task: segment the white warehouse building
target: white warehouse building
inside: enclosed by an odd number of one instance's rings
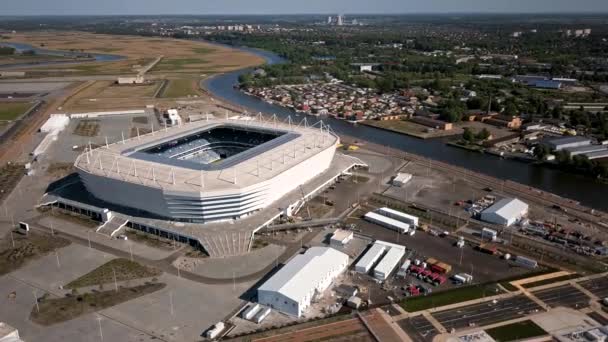
[[[391,244],[389,250],[379,263],[374,270],[374,277],[381,281],[385,281],[398,265],[401,260],[405,254],[405,247]]]
[[[481,213],[481,220],[487,222],[506,226],[510,226],[520,219],[527,215],[529,207],[527,203],[515,198],[504,198],[495,203]]]
[[[303,254],[297,255],[261,286],[257,290],[259,303],[289,315],[297,317],[301,317],[317,293],[321,293],[329,287],[333,281],[348,267],[349,259],[348,255],[329,247],[311,247]]]
[[[406,223],[411,226],[417,227],[419,222],[419,218],[415,216],[404,213],[403,212],[386,207],[382,207],[377,210],[378,213],[382,215],[402,222]]]
[[[385,251],[387,247],[382,244],[375,243],[360,259],[355,266],[355,271],[361,273],[368,273],[377,261],[378,261]]]

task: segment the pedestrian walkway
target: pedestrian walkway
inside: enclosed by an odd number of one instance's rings
[[[445,327],[438,321],[428,312],[423,312],[423,316],[433,325],[435,329],[441,333],[446,333],[447,331]]]
[[[109,220],[98,227],[96,230],[97,234],[105,235],[111,238],[117,235],[121,231],[122,231],[128,222],[128,220],[115,216]]]

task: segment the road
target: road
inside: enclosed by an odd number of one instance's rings
[[[486,302],[434,313],[431,315],[436,319],[449,331],[453,328],[458,329],[473,326],[483,326],[525,316],[542,308],[524,295],[519,295],[514,297],[500,300],[495,304],[491,302]]]
[[[588,290],[595,295],[600,298],[604,298],[608,297],[608,277],[600,277],[602,278],[593,279],[585,281],[579,283],[582,287]]]
[[[579,290],[569,285],[564,285],[556,287],[532,292],[533,295],[551,307],[563,306],[575,309],[581,309],[589,306],[590,298]]]
[[[257,272],[241,277],[221,279],[207,277],[184,270],[179,270],[173,266],[172,262],[184,253],[180,250],[176,251],[166,258],[159,260],[152,260],[135,255],[129,253],[94,241],[89,241],[86,236],[79,236],[62,232],[61,236],[66,238],[72,242],[96,249],[103,252],[114,255],[121,258],[132,259],[141,264],[158,268],[164,272],[190,280],[199,283],[216,285],[219,284],[228,284],[249,282],[261,279],[275,268],[275,263],[271,263],[263,269]],[[301,247],[300,240],[287,246],[286,250],[279,257],[278,264],[284,263],[300,250]],[[30,228],[38,230],[46,233],[50,233],[51,229],[38,223],[35,218],[30,222]],[[314,238],[318,232],[314,230],[305,235],[302,240],[302,244],[306,244]]]
[[[414,342],[431,342],[435,336],[439,334],[439,332],[423,315],[419,315],[409,318],[403,319],[397,322],[399,326],[403,329]]]

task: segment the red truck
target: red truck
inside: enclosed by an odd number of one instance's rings
[[[432,271],[428,269],[424,269],[420,274],[419,272],[418,278],[421,279],[425,279],[429,277],[433,272]]]
[[[441,275],[438,276],[438,277],[433,280],[433,285],[436,286],[442,285],[442,284],[446,282],[447,278],[445,276]]]
[[[409,269],[409,272],[414,275],[416,275],[422,271],[423,270],[419,267],[414,265],[411,265]]]
[[[412,285],[410,285],[407,290],[410,296],[416,296],[420,295],[420,291],[416,286]]]

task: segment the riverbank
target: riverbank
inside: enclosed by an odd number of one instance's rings
[[[595,179],[548,168],[537,167],[532,164],[476,153],[462,149],[457,149],[447,145],[445,139],[421,139],[391,131],[378,129],[364,125],[354,125],[342,120],[338,120],[308,116],[309,123],[313,124],[320,120],[329,125],[334,132],[341,136],[350,136],[359,141],[365,141],[382,146],[388,146],[403,153],[414,153],[422,157],[456,167],[467,169],[469,173],[488,175],[496,179],[506,180],[510,182],[519,183],[523,187],[532,186],[540,191],[554,193],[564,198],[571,198],[591,207],[608,211],[608,203],[605,199],[605,194],[608,190],[608,185],[596,181]],[[293,110],[264,102],[255,97],[249,96],[234,88],[240,75],[252,69],[245,69],[214,76],[201,82],[201,86],[214,98],[237,108],[243,112],[275,114],[282,119],[295,115]],[[285,60],[274,54],[265,51],[264,56],[269,64],[280,63]],[[257,49],[245,49],[249,52],[256,53]]]
[[[420,139],[427,139],[438,138],[448,136],[458,135],[459,133],[448,131],[439,131],[441,130],[428,131],[427,127],[412,122],[397,120],[384,121],[374,120],[366,120],[357,123],[378,129],[406,135]]]

